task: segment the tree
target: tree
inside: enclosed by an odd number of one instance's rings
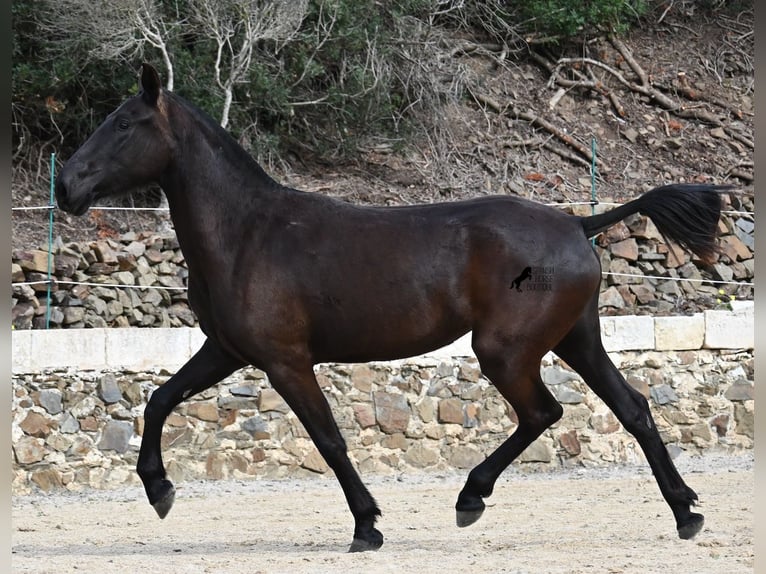
[[[165,65],[166,88],[172,91],[174,84],[174,66],[170,46],[185,20],[178,15],[167,17],[167,10],[163,10],[163,3],[157,0],[121,0],[117,3],[106,0],[58,0],[46,3],[42,27],[61,36],[60,49],[68,53],[74,45],[85,43],[88,57],[103,61],[131,60],[143,56],[147,46],[157,50],[160,54]]]
[[[224,94],[224,100],[220,124],[224,127],[228,126],[234,86],[248,81],[251,73],[254,48],[259,41],[268,40],[278,45],[289,41],[297,32],[305,16],[309,0],[192,0],[192,15],[197,34],[212,40],[215,45],[214,73],[216,82]]]

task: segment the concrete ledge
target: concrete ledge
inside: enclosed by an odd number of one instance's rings
[[[655,350],[693,350],[701,348],[705,337],[705,321],[704,314],[699,313],[689,316],[655,317],[654,325]]]
[[[655,344],[654,319],[650,316],[617,316],[613,317],[601,317],[601,323],[602,339],[604,347],[607,352],[654,349]]]
[[[754,305],[749,302],[732,302],[732,311],[715,310],[705,311],[705,334],[703,347],[707,349],[754,349]]]
[[[12,372],[17,373],[32,373],[45,369],[66,368],[91,369],[149,369],[158,367],[176,369],[185,363],[202,345],[205,337],[198,328],[180,327],[176,328],[76,329],[27,330],[12,332]],[[754,349],[754,305],[750,302],[737,302],[732,311],[709,311],[689,317],[622,316],[601,318],[602,339],[607,352],[644,350],[745,349]],[[468,333],[454,342],[425,356],[437,359],[475,356],[470,346],[472,334]]]

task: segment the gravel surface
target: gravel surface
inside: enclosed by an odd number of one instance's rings
[[[754,560],[754,458],[748,454],[739,456],[680,457],[675,462],[688,484],[698,492],[706,525],[692,542],[677,539],[672,515],[662,499],[649,467],[621,466],[533,472],[511,467],[501,478],[481,520],[465,529],[455,527],[454,503],[466,473],[416,474],[364,477],[384,513],[378,524],[387,541],[376,553],[346,554],[354,526],[335,478],[233,481],[200,481],[179,484],[175,507],[164,521],[158,519],[139,488],[16,497],[13,502],[12,566],[17,573],[120,572],[221,573],[418,572],[464,571],[524,573],[726,573],[752,572]]]

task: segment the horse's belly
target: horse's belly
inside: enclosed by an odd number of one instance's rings
[[[466,309],[462,309],[460,303],[462,298],[458,296],[448,300],[443,296],[422,294],[418,297],[408,297],[406,292],[393,291],[387,294],[372,297],[362,304],[344,307],[340,301],[335,309],[326,309],[313,315],[310,345],[314,356],[321,362],[361,362],[373,360],[389,360],[419,355],[451,343],[470,329],[470,317]]]

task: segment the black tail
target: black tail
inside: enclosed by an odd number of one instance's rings
[[[581,222],[587,237],[592,237],[632,214],[640,213],[649,217],[667,242],[672,240],[707,262],[712,260],[717,251],[715,240],[721,209],[720,193],[733,189],[731,185],[687,184],[674,184],[655,188],[632,201],[604,213],[582,218]]]

